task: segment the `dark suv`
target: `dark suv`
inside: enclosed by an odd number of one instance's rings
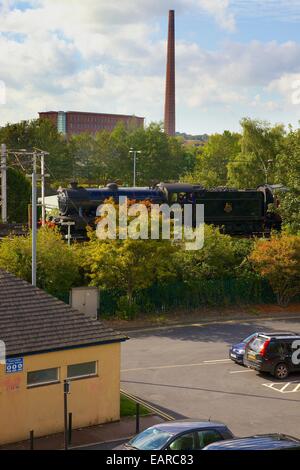
[[[285,335],[270,335],[260,334],[247,345],[244,358],[244,364],[249,367],[257,370],[261,372],[267,372],[273,375],[278,379],[282,380],[288,377],[289,373],[300,371],[300,365],[296,359],[300,359],[300,354],[297,355],[297,350],[300,346],[300,336],[295,334]]]

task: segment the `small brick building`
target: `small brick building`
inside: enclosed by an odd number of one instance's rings
[[[69,410],[73,415],[74,428],[89,426],[119,420],[120,416],[120,343],[128,338],[107,327],[101,322],[90,318],[28,283],[0,269],[0,339],[6,348],[6,360],[0,359],[0,445],[28,439],[30,430],[34,430],[35,436],[43,436],[64,431],[63,414],[63,386],[66,379],[70,380]]]

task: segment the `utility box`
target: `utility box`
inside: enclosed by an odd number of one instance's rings
[[[96,287],[80,287],[78,288],[72,288],[70,295],[70,305],[75,309],[91,318],[96,320],[98,319],[99,299],[99,289]]]

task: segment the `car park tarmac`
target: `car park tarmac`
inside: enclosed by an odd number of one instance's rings
[[[149,329],[130,333],[131,340],[123,345],[122,388],[129,392],[177,414],[191,418],[216,420],[226,423],[235,435],[243,436],[260,433],[280,432],[300,437],[299,423],[300,415],[300,374],[292,374],[284,381],[279,381],[267,374],[260,374],[253,370],[234,363],[227,357],[230,346],[255,331],[293,331],[300,334],[300,317],[296,318],[245,322],[228,322],[203,325],[199,324]]]

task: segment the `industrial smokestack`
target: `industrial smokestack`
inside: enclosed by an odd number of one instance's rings
[[[169,14],[168,39],[167,58],[166,81],[165,105],[164,128],[165,132],[170,136],[175,136],[176,129],[175,124],[175,11],[170,9]]]

